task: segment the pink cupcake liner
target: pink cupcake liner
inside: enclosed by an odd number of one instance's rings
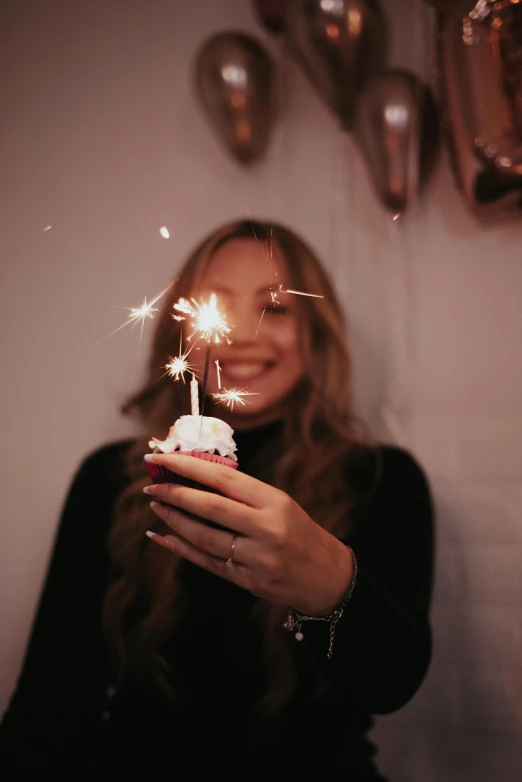
[[[205,485],[179,475],[173,472],[164,466],[149,462],[145,462],[150,476],[154,483],[176,483],[176,484],[207,491],[214,491]],[[233,469],[237,469],[238,464],[235,460],[215,454],[193,450],[191,451],[177,451],[178,454],[188,455],[208,461],[222,464]]]

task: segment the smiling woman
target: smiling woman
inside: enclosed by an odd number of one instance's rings
[[[351,412],[350,363],[341,312],[329,280],[311,250],[291,230],[248,220],[224,226],[205,239],[186,261],[158,319],[144,387],[125,404],[123,412],[139,417],[144,437],[103,447],[84,462],[70,490],[23,672],[0,732],[0,750],[8,768],[70,772],[81,756],[91,771],[170,773],[190,767],[211,774],[225,766],[243,774],[294,772],[304,756],[307,768],[329,777],[340,771],[353,782],[383,780],[374,763],[375,748],[366,737],[374,715],[394,711],[410,700],[423,680],[430,658],[431,638],[428,618],[432,568],[432,509],[426,478],[415,460],[402,450],[372,442]],[[173,421],[189,411],[189,388],[164,374],[165,358],[177,350],[185,323],[172,318],[174,302],[207,295],[216,293],[227,313],[231,340],[213,346],[223,387],[244,387],[253,395],[232,409],[217,406],[218,374],[211,372],[204,414],[224,419],[234,430],[240,469],[177,454],[146,454],[149,437],[163,438]],[[187,484],[148,484],[144,457],[183,478]],[[199,375],[203,375],[204,351],[195,346],[189,357]]]
[[[255,240],[252,234],[247,238],[235,238],[220,244],[208,262],[201,284],[201,290],[195,294],[216,291],[224,303],[232,333],[232,342],[223,341],[213,349],[213,357],[220,362],[221,382],[224,387],[247,386],[253,397],[248,399],[248,405],[237,411],[235,428],[244,427],[255,419],[259,422],[277,418],[281,413],[281,405],[303,375],[303,362],[298,336],[298,307],[291,294],[284,292],[289,286],[288,272],[280,248],[272,243],[272,250],[268,255],[265,244]],[[211,373],[208,389],[211,394],[219,391],[217,374]],[[202,377],[203,367],[198,353],[192,361]]]

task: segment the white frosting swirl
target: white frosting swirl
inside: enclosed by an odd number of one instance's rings
[[[149,447],[158,449],[164,453],[171,453],[177,450],[189,451],[193,450],[205,452],[215,452],[222,456],[237,460],[235,453],[237,449],[233,437],[233,429],[222,420],[211,417],[186,415],[180,417],[170,429],[167,437],[163,442],[153,437],[149,443]]]

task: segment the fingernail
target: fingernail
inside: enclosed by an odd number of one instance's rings
[[[147,462],[152,462],[153,460],[153,454],[147,454],[144,456],[144,460]]]
[[[151,503],[150,501],[150,506],[154,511],[155,507],[161,507],[161,505],[160,503],[156,501],[152,501]]]
[[[143,488],[143,493],[147,494],[148,495],[152,493],[149,490],[149,486],[147,486]]]
[[[175,539],[171,536],[162,536],[147,529],[146,533],[147,537],[148,537],[158,544],[166,548],[173,550],[176,548],[176,544]]]

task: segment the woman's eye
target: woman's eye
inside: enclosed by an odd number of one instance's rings
[[[278,303],[269,303],[264,309],[265,313],[281,315],[284,314],[288,314],[289,310],[285,306]]]

